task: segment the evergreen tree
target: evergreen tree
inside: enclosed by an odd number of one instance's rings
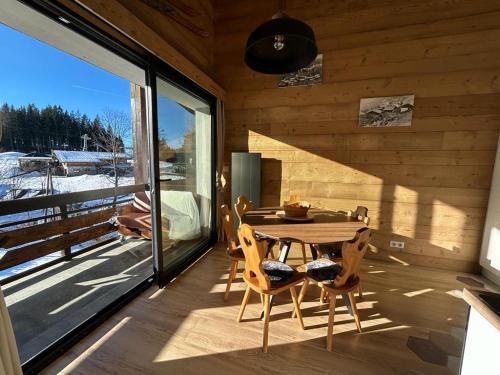
[[[16,108],[5,103],[0,108],[0,152],[15,151],[28,153],[34,151],[48,153],[56,149],[81,150],[83,143],[81,138],[83,134],[87,134],[94,140],[106,133],[110,134],[109,129],[105,129],[99,116],[91,120],[87,115],[77,112],[69,112],[58,106],[50,106],[40,109],[33,104]],[[89,151],[95,151],[97,147],[92,140],[89,144]]]

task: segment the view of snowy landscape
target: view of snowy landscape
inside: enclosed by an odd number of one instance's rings
[[[5,200],[10,199],[13,195],[13,190],[21,190],[26,192],[23,196],[24,198],[37,196],[46,189],[46,175],[39,171],[35,171],[23,174],[19,167],[18,157],[25,155],[18,152],[5,152],[0,154],[0,200]],[[85,174],[74,176],[52,176],[55,194],[108,188],[114,186],[114,182],[107,175],[101,174],[90,175]],[[129,185],[134,184],[134,176],[122,176],[119,180],[119,185]],[[6,222],[5,217],[0,217],[0,223]]]
[[[130,82],[46,44],[0,24],[0,42],[13,53],[11,58],[2,60],[0,72],[0,202],[76,192],[96,190],[134,184],[131,142],[132,127],[130,111]],[[30,211],[28,205],[25,211],[4,216],[0,211],[0,232],[45,222],[36,218],[57,213],[52,209]],[[12,275],[62,256],[57,252],[0,271],[0,280]],[[112,202],[113,198],[78,203],[79,210]],[[89,245],[89,243],[82,243],[71,247],[72,252]],[[7,251],[0,246],[0,260]],[[12,74],[20,69],[24,70],[23,74]],[[31,64],[35,55],[38,64]],[[131,198],[132,194],[118,199]]]
[[[12,58],[1,62],[0,77],[0,202],[103,189],[135,184],[133,152],[133,124],[131,103],[134,83],[104,69],[0,24],[0,42],[7,48],[14,51]],[[159,154],[161,179],[165,181],[179,180],[194,176],[196,167],[194,160],[196,145],[194,112],[165,97],[160,96],[158,114],[160,126]],[[22,212],[0,215],[0,233],[58,219],[59,207],[33,211],[28,206]],[[133,193],[123,196],[80,202],[65,206],[69,211],[78,210],[71,216],[89,213],[92,208],[132,199]],[[61,250],[0,271],[1,279],[61,256]],[[72,252],[89,245],[85,242],[71,247]],[[39,63],[34,66],[26,63],[33,60],[35,55]],[[7,252],[0,246],[0,259]],[[23,74],[10,74],[23,68]],[[103,237],[89,241],[96,243]]]
[[[4,152],[0,154],[0,200],[9,200],[19,191],[25,192],[20,199],[38,196],[45,191],[47,179],[46,175],[40,171],[34,171],[23,174],[19,167],[19,158],[26,154],[18,152]],[[53,176],[53,194],[93,190],[113,187],[115,182],[106,175],[102,174],[88,175],[84,174],[76,176]],[[19,273],[29,268],[37,266],[61,256],[60,253],[54,253],[6,270],[0,271],[0,279]],[[45,214],[42,210],[29,211],[27,206],[27,211],[17,214],[0,216],[0,225],[39,217]],[[134,184],[134,176],[122,176],[119,180],[119,186]],[[97,201],[86,202],[85,207],[90,207],[103,204],[106,200],[95,200]],[[75,251],[90,244],[84,243],[71,250]],[[0,249],[0,259],[3,254],[4,250]]]

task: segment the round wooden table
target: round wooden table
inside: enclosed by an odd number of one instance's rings
[[[312,208],[308,212],[314,217],[312,221],[300,222],[283,219],[277,216],[276,212],[283,209],[278,207],[272,208],[263,208],[250,211],[245,214],[242,221],[255,229],[256,233],[262,236],[282,242],[297,242],[307,244],[325,244],[344,241],[353,239],[357,231],[366,226],[363,222],[350,217],[344,212],[339,212]]]
[[[241,221],[253,227],[257,235],[269,239],[268,252],[278,240],[280,243],[280,248],[279,261],[286,262],[291,246],[293,242],[305,244],[309,244],[313,259],[317,259],[317,251],[312,244],[325,244],[350,240],[354,238],[357,231],[362,228],[367,227],[365,223],[349,216],[344,212],[339,212],[312,208],[308,212],[313,216],[313,220],[305,222],[301,222],[286,220],[281,218],[276,215],[277,211],[282,211],[281,207],[273,207],[269,208],[262,208],[246,212]],[[344,301],[350,313],[352,314],[350,303],[346,296],[342,295]],[[273,295],[270,302],[272,307]]]

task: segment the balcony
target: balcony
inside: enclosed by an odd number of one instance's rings
[[[26,361],[94,315],[144,280],[152,275],[152,260],[151,241],[139,239],[120,240],[112,221],[114,214],[126,209],[132,198],[131,194],[145,189],[143,184],[88,192],[72,193],[2,202],[2,207],[0,245],[5,249],[0,261],[0,273],[2,286],[20,351],[21,362]]]

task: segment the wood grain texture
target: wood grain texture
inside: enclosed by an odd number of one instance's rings
[[[76,2],[93,15],[155,55],[217,97],[222,99],[225,94],[224,89],[214,81],[211,75],[213,68],[213,37],[206,38],[196,35],[162,14],[137,0],[77,0]],[[210,0],[193,0],[185,3],[197,9],[200,14],[194,18],[194,22],[213,32],[213,8]]]
[[[245,66],[242,59],[246,39],[253,28],[274,14],[276,3],[246,0],[236,3],[220,0],[215,3],[215,79],[226,88],[226,170],[230,171],[229,161],[231,151],[262,152],[262,205],[278,205],[291,194],[297,194],[320,208],[347,211],[360,204],[368,208],[376,251],[367,255],[382,258],[396,257],[403,262],[456,270],[472,271],[476,269],[500,123],[500,43],[500,2],[494,1],[455,0],[452,7],[447,0],[410,0],[406,1],[360,0],[342,2],[290,0],[287,4],[287,13],[308,22],[316,33],[319,50],[324,56],[322,85],[301,87],[277,88],[277,77],[255,73]],[[365,129],[358,127],[359,100],[364,97],[399,95],[415,93],[415,106],[412,127]],[[391,239],[405,242],[405,248],[398,252],[388,247]]]
[[[278,296],[270,315],[269,332],[269,353],[264,355],[261,351],[263,322],[259,318],[263,304],[256,294],[251,295],[240,323],[235,322],[246,287],[241,277],[237,277],[227,303],[222,302],[228,271],[225,243],[220,245],[165,288],[160,290],[152,288],[126,306],[45,370],[42,374],[121,374],[126,373],[195,375],[208,373],[253,375],[265,368],[266,373],[279,375],[340,373],[345,374],[451,374],[447,368],[424,362],[405,346],[409,336],[427,337],[432,330],[447,333],[452,327],[464,327],[467,311],[467,303],[447,292],[464,286],[456,278],[456,273],[381,262],[366,258],[362,261],[360,274],[363,284],[364,297],[356,302],[364,333],[357,333],[355,321],[348,313],[342,300],[337,300],[333,330],[333,352],[329,353],[325,350],[329,305],[318,303],[319,289],[311,286],[301,306],[305,331],[301,330],[296,322],[290,318],[293,303],[288,292]],[[299,265],[302,261],[300,249],[297,245],[290,253],[289,261],[291,265]]]
[[[339,213],[326,210],[310,209],[309,213],[314,216],[314,220],[310,222],[293,222],[277,217],[275,209],[268,209],[265,208],[248,212],[242,217],[242,222],[250,225],[259,234],[280,241],[288,241],[307,244],[319,244],[348,241],[354,238],[358,230],[367,225],[363,222],[347,216],[343,213]]]
[[[3,248],[11,248],[32,242],[63,234],[67,232],[75,231],[84,228],[110,220],[113,215],[117,210],[113,208],[106,209],[68,218],[60,219],[48,223],[35,225],[0,233],[0,242]]]
[[[50,239],[41,242],[37,242],[20,247],[7,251],[0,261],[0,270],[6,269],[27,261],[39,258],[44,256],[70,247],[99,237],[109,233],[115,229],[113,225],[109,223],[103,223],[97,225]]]

